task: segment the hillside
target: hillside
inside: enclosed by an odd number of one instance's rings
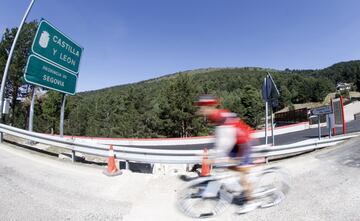
[[[131,84],[116,86],[95,91],[83,92],[68,98],[66,109],[65,126],[65,133],[73,135],[110,137],[181,137],[203,135],[207,135],[210,129],[203,118],[195,117],[196,108],[193,106],[193,102],[199,94],[208,93],[214,94],[220,97],[222,102],[222,107],[227,108],[235,112],[254,128],[263,124],[263,119],[264,104],[261,98],[260,91],[263,79],[267,72],[271,73],[281,93],[279,105],[276,110],[283,108],[290,105],[311,102],[322,102],[327,94],[335,91],[336,82],[343,82],[354,83],[354,88],[360,88],[360,61],[350,61],[335,64],[327,68],[319,70],[273,70],[253,67],[235,68],[211,68],[187,71],[166,75],[162,77]],[[55,92],[49,92],[48,98],[41,101],[40,107],[36,112],[41,114],[35,122],[40,122],[35,125],[37,131],[49,132],[52,127],[56,133],[58,126],[58,117],[59,109],[60,95]]]
[[[340,82],[352,83],[354,90],[360,90],[360,61],[353,61],[341,62],[320,70],[277,70],[255,67],[231,68],[205,68],[174,73],[132,84],[123,85],[80,93],[75,96],[68,96],[66,105],[65,120],[65,134],[85,136],[120,137],[180,137],[206,135],[211,131],[204,118],[196,117],[196,107],[192,104],[199,94],[210,93],[218,96],[221,100],[221,107],[229,109],[236,113],[250,125],[256,128],[263,124],[264,103],[261,98],[260,91],[263,79],[267,71],[271,73],[281,94],[279,105],[276,110],[292,105],[313,102],[322,102],[327,94],[335,92],[335,85]],[[19,96],[21,86],[26,86],[26,91],[20,98],[31,97],[32,85],[26,85],[23,78],[24,70],[38,24],[37,20],[25,23],[12,59],[10,70],[11,74],[6,83],[5,97],[11,98],[11,113],[4,116],[3,122],[21,128],[28,128],[29,108],[29,103],[20,101]],[[58,134],[60,110],[62,95],[50,90],[45,96],[38,97],[35,106],[34,131],[49,133],[53,131]],[[0,69],[4,69],[10,47],[18,28],[6,29],[0,42]]]
[[[254,67],[232,68],[208,68],[184,71],[166,75],[156,78],[142,81],[135,83],[115,86],[107,88],[91,91],[78,93],[81,95],[95,93],[103,91],[112,90],[125,90],[129,87],[143,86],[144,84],[153,83],[157,83],[162,80],[167,80],[178,76],[184,74],[191,76],[198,75],[194,77],[197,78],[201,81],[209,75],[226,75],[231,74],[235,75],[240,74],[256,74],[257,78],[260,75],[264,75],[268,72],[274,75],[274,78],[282,77],[282,75],[278,77],[278,74],[286,74],[294,76],[300,75],[306,78],[310,77],[315,78],[328,78],[334,85],[338,82],[350,82],[355,83],[355,86],[360,84],[360,60],[356,60],[352,61],[344,62],[337,63],[329,67],[323,69],[317,70],[293,70],[287,69],[283,70],[279,70],[264,68]]]

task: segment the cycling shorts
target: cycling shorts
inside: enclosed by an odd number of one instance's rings
[[[241,166],[251,165],[252,164],[251,153],[251,147],[249,143],[246,143],[242,144],[236,144],[233,148],[229,153],[228,156],[232,158],[239,159],[238,165]]]

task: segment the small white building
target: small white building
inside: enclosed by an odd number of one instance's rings
[[[348,83],[338,83],[336,87],[337,92],[338,91],[342,91],[346,90],[350,91],[352,84]]]

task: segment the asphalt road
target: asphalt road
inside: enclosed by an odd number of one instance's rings
[[[318,138],[318,128],[312,128],[304,130],[290,133],[278,135],[275,136],[275,145],[281,145],[293,143],[308,139]],[[358,132],[360,131],[360,120],[354,120],[347,123],[347,133]],[[329,136],[329,132],[327,128],[328,127],[321,127],[321,133],[322,137],[327,137]],[[265,138],[262,138],[258,140],[258,144],[264,144],[265,142]],[[268,139],[268,143],[272,143],[271,132]],[[338,134],[342,134],[342,132],[341,128],[337,128],[337,132]]]
[[[39,156],[33,153],[29,153],[18,149],[10,148],[0,143],[0,220],[122,220],[123,215],[128,213],[131,207],[131,203],[125,198],[118,198],[114,197],[121,182],[120,178],[110,179],[102,175],[99,169],[86,167],[79,165],[74,165],[49,158],[43,155]]]
[[[126,172],[122,175],[117,177],[104,177],[101,168],[87,166],[65,162],[45,156],[0,144],[0,220],[146,220],[162,221],[185,220],[193,220],[176,211],[175,200],[176,193],[183,184],[175,176],[142,174]],[[259,209],[244,215],[236,215],[237,206],[233,206],[220,216],[207,220],[242,220],[349,220],[360,220],[359,206],[360,202],[360,138],[349,140],[343,145],[317,151],[263,166],[279,165],[291,174],[290,184],[292,188],[286,199],[280,205],[267,209]]]
[[[244,216],[242,220],[325,220],[339,220],[356,221],[360,220],[360,213],[357,206],[360,205],[360,178],[359,174],[360,170],[360,137],[347,142],[343,145],[339,147],[334,147],[317,151],[277,163],[288,170],[292,176],[291,185],[291,190],[286,200],[276,207],[262,210],[257,210]]]

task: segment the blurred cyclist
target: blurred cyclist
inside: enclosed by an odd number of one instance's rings
[[[230,166],[229,169],[241,172],[240,182],[244,189],[245,200],[248,202],[252,200],[251,194],[253,189],[251,182],[247,178],[247,174],[249,173],[252,166],[252,162],[250,157],[251,149],[250,140],[251,142],[251,136],[253,129],[237,117],[236,114],[223,109],[218,109],[219,101],[215,96],[209,95],[204,95],[199,97],[196,103],[199,108],[197,114],[204,116],[212,123],[216,125],[215,134],[215,149],[218,154],[222,154],[229,157],[232,164],[236,166]]]

